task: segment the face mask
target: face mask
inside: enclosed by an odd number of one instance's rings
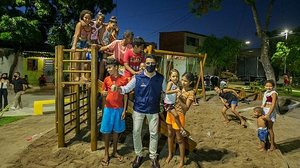
[[[3,79],[7,79],[7,77],[2,77]]]
[[[17,75],[14,75],[14,78],[17,78]]]
[[[150,73],[154,72],[156,67],[156,65],[146,65],[146,70]]]

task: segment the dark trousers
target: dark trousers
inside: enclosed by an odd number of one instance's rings
[[[8,93],[7,89],[0,89],[0,109],[4,109],[8,104],[8,98],[7,100]],[[3,105],[2,102],[4,99],[4,106],[1,105]]]

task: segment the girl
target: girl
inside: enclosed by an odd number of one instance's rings
[[[84,49],[88,48],[88,44],[90,43],[91,32],[91,28],[90,24],[92,15],[92,12],[88,10],[83,10],[80,14],[80,18],[78,23],[76,24],[75,31],[73,38],[72,47],[71,49],[74,53],[76,49]],[[81,58],[82,57],[80,52],[76,52],[74,55],[74,59],[76,60],[80,60]],[[74,76],[75,81],[79,81],[79,75],[75,73]],[[79,70],[79,65],[81,64],[75,63],[75,65],[74,65],[76,70]],[[80,80],[86,81],[87,79],[87,77],[86,79],[83,73]]]
[[[182,126],[184,126],[185,120],[185,115],[188,110],[193,102],[194,98],[194,89],[193,91],[194,83],[194,77],[192,73],[188,72],[187,72],[182,75],[181,83],[182,85],[182,89],[181,91],[177,91],[177,95],[175,105],[175,109],[179,117],[178,117]],[[166,122],[168,125],[168,156],[166,160],[167,163],[169,163],[173,156],[174,140],[175,135],[179,145],[180,157],[180,161],[179,166],[180,168],[184,166],[185,149],[184,138],[180,132],[179,126],[175,123],[175,118],[171,113],[167,113]]]
[[[105,15],[100,12],[99,12],[96,17],[96,20],[93,20],[90,25],[91,25],[91,31],[92,29],[91,38],[91,42],[94,44],[100,44],[100,39],[102,39],[102,35],[100,35],[102,30],[105,27],[104,22]]]
[[[8,104],[8,100],[7,95],[8,97],[8,91],[9,81],[7,75],[7,73],[3,73],[1,76],[0,81],[0,111],[2,111],[2,109],[6,109],[6,107]],[[1,103],[4,102],[4,104]]]
[[[217,94],[218,94],[220,99],[224,105],[223,109],[222,110],[222,114],[224,118],[224,123],[227,124],[230,122],[228,118],[227,119],[226,111],[230,108],[231,108],[231,112],[233,112],[240,120],[242,126],[245,127],[245,121],[239,114],[236,110],[236,108],[238,104],[238,95],[234,90],[228,89],[221,89],[217,86],[215,86],[214,89]]]
[[[270,144],[271,142],[270,149],[268,150],[272,151],[276,149],[274,139],[273,125],[275,121],[276,117],[276,113],[278,109],[277,102],[278,93],[274,90],[274,85],[275,85],[273,80],[267,80],[265,84],[265,88],[266,90],[264,94],[262,103],[263,113],[264,114],[267,121],[267,125],[269,133],[270,139]]]
[[[175,122],[180,130],[182,136],[186,137],[187,135],[187,134],[180,122],[178,113],[175,110],[175,104],[177,93],[180,92],[179,85],[178,87],[179,78],[179,74],[178,70],[174,69],[173,68],[170,72],[169,78],[169,82],[167,83],[165,99],[164,100],[164,107],[168,114],[169,113],[174,116]],[[169,128],[172,129],[171,125]]]

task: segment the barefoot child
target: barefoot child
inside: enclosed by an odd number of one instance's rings
[[[245,127],[245,121],[239,114],[236,110],[236,108],[238,104],[238,95],[234,90],[230,89],[221,89],[217,86],[215,86],[214,89],[215,91],[218,95],[220,99],[224,105],[223,109],[222,110],[222,114],[224,118],[224,123],[226,124],[230,122],[226,114],[226,112],[230,107],[232,112],[240,119],[240,124]]]
[[[268,123],[267,124],[268,129],[270,138],[270,141],[271,145],[269,150],[272,151],[276,149],[274,139],[273,125],[275,121],[276,117],[277,107],[277,99],[278,94],[274,89],[274,81],[272,80],[267,80],[265,84],[265,88],[266,90],[264,94],[262,103],[263,113]]]
[[[88,47],[89,42],[90,44],[91,30],[92,30],[90,25],[92,14],[92,12],[88,10],[83,10],[80,14],[80,18],[78,23],[76,24],[74,36],[73,37],[72,46],[71,50],[76,53],[74,53],[74,58],[75,60],[79,60],[82,59],[83,55],[82,56],[80,52],[75,52],[76,49],[87,49]],[[79,81],[79,74],[75,73],[74,75],[74,79],[75,81]],[[82,81],[87,81],[88,79],[86,78],[84,73],[82,73],[81,78]],[[74,63],[75,69],[78,70],[80,69],[79,63]]]
[[[166,90],[165,94],[166,93],[164,101],[164,107],[168,114],[169,113],[174,116],[175,122],[177,125],[182,135],[186,138],[187,134],[180,122],[178,113],[176,112],[175,108],[175,104],[177,93],[180,92],[180,89],[178,85],[179,79],[179,74],[178,70],[174,69],[173,68],[170,72],[169,78],[169,82],[167,83]]]
[[[109,140],[110,134],[112,134],[113,142],[113,150],[112,157],[117,158],[121,163],[124,157],[117,153],[118,134],[125,131],[125,118],[126,112],[127,96],[123,95],[116,91],[114,91],[116,87],[118,87],[126,85],[128,81],[126,78],[118,74],[118,65],[117,61],[113,59],[108,59],[106,67],[108,72],[110,76],[106,77],[104,80],[102,88],[102,96],[106,96],[106,101],[103,113],[100,131],[104,135],[105,151],[104,157],[100,163],[104,166],[109,166]]]
[[[259,141],[260,139],[259,151],[265,151],[266,149],[266,144],[268,140],[268,136],[267,121],[263,115],[263,108],[259,107],[255,107],[253,110],[254,114],[254,117],[257,118],[258,135]]]
[[[194,98],[194,89],[193,91],[194,83],[194,77],[192,73],[188,72],[187,72],[182,75],[182,77],[181,82],[183,87],[181,91],[177,92],[177,96],[175,105],[175,109],[178,114],[180,121],[181,124],[184,128],[185,119],[185,115],[188,110],[193,102]],[[180,132],[180,130],[179,126],[175,123],[175,118],[171,113],[167,113],[166,120],[167,125],[168,129],[168,156],[166,160],[167,163],[169,163],[173,156],[174,140],[175,135],[176,139],[179,145],[180,158],[178,166],[180,168],[184,166],[185,150],[184,138]]]

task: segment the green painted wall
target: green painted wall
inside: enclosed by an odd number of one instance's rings
[[[27,57],[23,59],[23,69],[22,76],[24,77],[26,74],[28,77],[28,81],[30,85],[39,85],[39,83],[38,78],[42,75],[40,74],[44,74],[44,60],[48,59],[52,59],[54,58],[37,57]],[[32,60],[37,61],[37,69],[32,69],[32,67],[29,67],[27,66],[31,64],[27,62],[32,62]]]

